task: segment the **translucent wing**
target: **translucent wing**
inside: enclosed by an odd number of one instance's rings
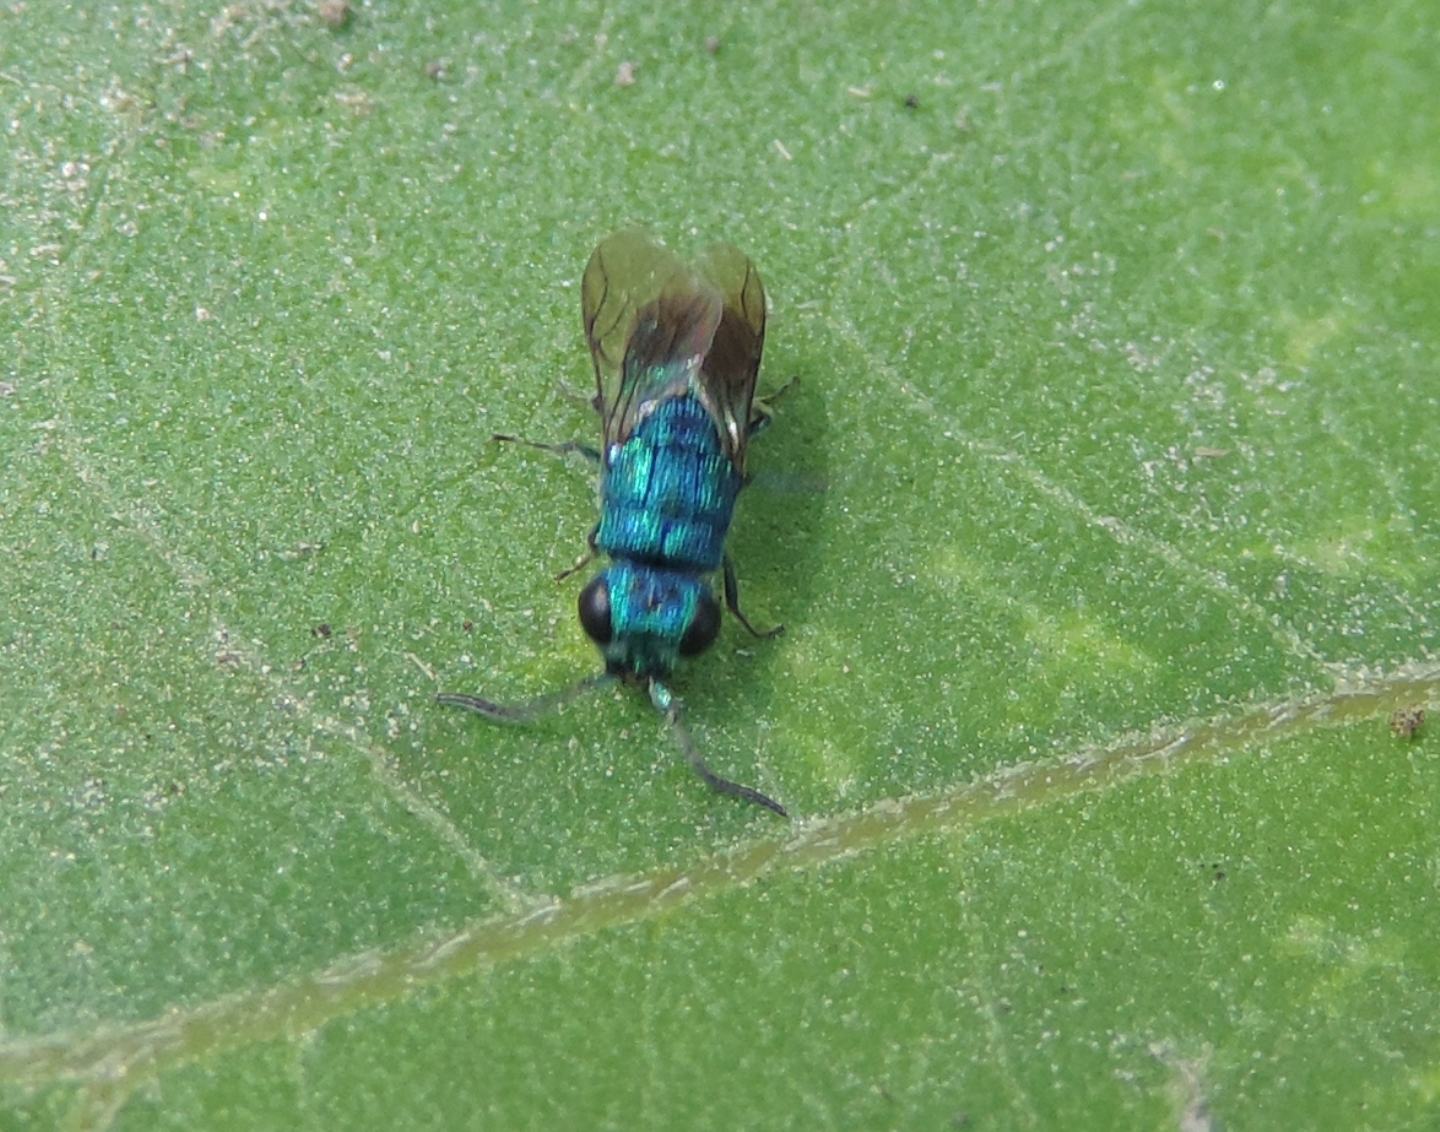
[[[721,320],[702,365],[702,394],[720,426],[726,448],[737,467],[743,469],[753,409],[753,398],[764,341],[766,321],[766,298],[760,275],[749,258],[732,245],[722,244],[710,247],[697,265],[699,273],[722,295],[723,309]]]
[[[582,279],[582,314],[597,381],[596,407],[602,417],[604,445],[624,441],[651,405],[666,397],[692,391],[703,392],[702,368],[722,321],[723,298],[716,288],[641,231],[622,231],[603,240],[593,252]]]

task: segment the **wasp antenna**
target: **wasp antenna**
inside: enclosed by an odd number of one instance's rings
[[[473,695],[457,693],[438,693],[435,697],[436,703],[462,708],[498,722],[509,723],[526,723],[560,708],[585,694],[613,683],[616,678],[607,673],[599,673],[585,678],[568,688],[536,697],[521,704],[505,706]]]
[[[683,722],[680,703],[665,686],[657,681],[651,681],[649,689],[652,703],[665,719],[692,770],[715,791],[768,809],[780,816],[789,819],[786,808],[760,791],[727,779],[716,772],[704,761]]]

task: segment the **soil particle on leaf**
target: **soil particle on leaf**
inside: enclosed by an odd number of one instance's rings
[[[1399,738],[1408,740],[1415,738],[1424,725],[1426,714],[1424,707],[1410,706],[1397,709],[1390,716],[1389,724],[1392,734]]]

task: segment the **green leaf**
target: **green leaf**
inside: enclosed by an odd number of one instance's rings
[[[1440,140],[1429,7],[1397,5],[687,7],[254,2],[199,13],[179,2],[89,10],[32,3],[0,13],[0,320],[9,346],[0,375],[0,988],[0,1123],[57,1127],[1402,1127],[1440,1122],[1437,763],[1432,737],[1391,735],[1389,713],[1440,699],[1440,474],[1432,451],[1440,398]],[[695,736],[714,767],[787,803],[793,825],[705,791],[633,689],[590,698],[530,727],[505,729],[432,704],[437,689],[516,700],[571,684],[598,663],[574,621],[575,581],[556,586],[595,519],[592,476],[542,453],[487,443],[497,430],[545,442],[594,438],[577,280],[596,240],[637,221],[683,251],[731,239],[762,269],[773,304],[762,386],[801,378],[756,446],[732,541],[750,616],[787,634],[755,643],[734,628],[678,682]]]

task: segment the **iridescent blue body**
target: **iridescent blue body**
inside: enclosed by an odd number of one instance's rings
[[[699,571],[715,571],[721,566],[725,540],[743,479],[723,447],[713,417],[696,395],[671,397],[655,406],[623,443],[612,443],[603,455],[605,464],[601,482],[601,517],[595,540],[596,547],[612,557]]]
[[[713,418],[697,396],[677,396],[661,401],[624,442],[612,443],[603,454],[604,466],[601,481],[601,516],[594,539],[595,547],[615,560],[599,577],[608,590],[612,638],[601,645],[609,671],[639,677],[668,676],[678,661],[681,643],[710,592],[701,575],[721,568],[726,537],[743,479],[724,450]]]
[[[737,576],[724,548],[738,495],[744,484],[746,444],[767,417],[753,399],[765,332],[766,306],[763,285],[750,260],[730,245],[713,246],[695,267],[688,267],[640,232],[621,232],[597,246],[582,278],[582,312],[596,376],[603,442],[599,451],[580,444],[539,447],[585,454],[601,464],[600,518],[591,538],[591,548],[612,560],[582,589],[578,604],[580,623],[605,658],[605,674],[520,708],[505,708],[478,697],[443,693],[439,700],[498,720],[526,720],[610,679],[642,685],[675,734],[691,766],[712,788],[786,815],[783,806],[758,791],[723,778],[705,764],[681,723],[681,706],[665,683],[682,657],[695,657],[715,642],[722,613],[707,578],[722,571],[726,607],[756,637],[776,634],[757,632],[739,609]]]

